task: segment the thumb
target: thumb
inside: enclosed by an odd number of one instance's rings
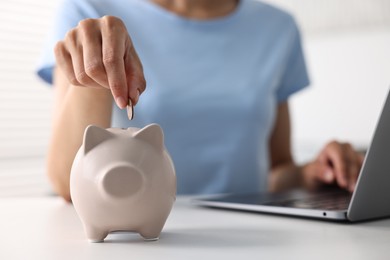
[[[146,81],[144,76],[142,64],[134,48],[131,46],[128,53],[125,58],[125,71],[126,75],[128,92],[128,98],[132,99],[132,103],[135,105],[138,103],[139,95],[143,93],[146,88]]]
[[[317,174],[317,179],[322,182],[329,184],[333,183],[334,182],[336,178],[334,170],[331,167],[327,166],[323,166],[325,167],[320,167],[322,168]]]

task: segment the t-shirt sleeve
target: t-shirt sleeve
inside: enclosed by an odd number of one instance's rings
[[[280,103],[286,101],[289,97],[291,95],[308,86],[310,82],[307,70],[303,52],[300,33],[298,27],[294,21],[293,26],[291,34],[291,47],[287,55],[286,67],[285,68],[281,78],[281,81],[276,93],[278,102]]]
[[[36,72],[41,79],[50,84],[54,83],[53,82],[53,69],[55,65],[54,47],[57,42],[64,39],[65,35],[70,29],[74,28],[78,24],[80,20],[86,18],[86,14],[82,11],[80,7],[76,5],[74,1],[70,0],[63,0],[61,4],[59,5],[55,15],[51,29],[48,34],[45,42],[36,68]]]

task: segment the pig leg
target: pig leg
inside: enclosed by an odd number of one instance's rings
[[[108,234],[108,232],[106,231],[100,230],[96,228],[90,226],[86,226],[85,229],[86,234],[89,242],[94,243],[104,242],[104,240]]]
[[[153,241],[158,240],[162,229],[162,226],[160,225],[150,225],[140,229],[139,234],[147,241]]]
[[[147,224],[142,226],[139,230],[139,234],[147,241],[154,241],[159,239],[159,236],[163,228],[170,211],[171,207],[166,206],[168,207],[163,208],[160,214],[156,215],[148,220],[147,219]]]
[[[144,230],[140,232],[140,234],[144,239],[146,241],[155,241],[159,239],[160,232],[152,231],[154,230],[148,231],[150,230]]]

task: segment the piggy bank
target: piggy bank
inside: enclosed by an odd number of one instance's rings
[[[146,240],[157,240],[175,201],[176,191],[176,177],[173,163],[164,145],[163,131],[159,125],[152,124],[140,129],[136,128],[120,129],[112,128],[107,130],[96,126],[89,125],[85,131],[82,145],[76,155],[72,166],[70,180],[70,188],[71,196],[74,207],[82,222],[88,239],[92,242],[102,242],[109,233],[115,231],[126,231],[137,232]]]

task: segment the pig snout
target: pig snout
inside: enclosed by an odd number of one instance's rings
[[[111,198],[126,198],[131,196],[138,192],[141,188],[143,184],[143,178],[141,173],[133,166],[128,164],[122,165],[116,165],[110,168],[103,173],[100,182],[100,188],[102,193],[107,196]]]

